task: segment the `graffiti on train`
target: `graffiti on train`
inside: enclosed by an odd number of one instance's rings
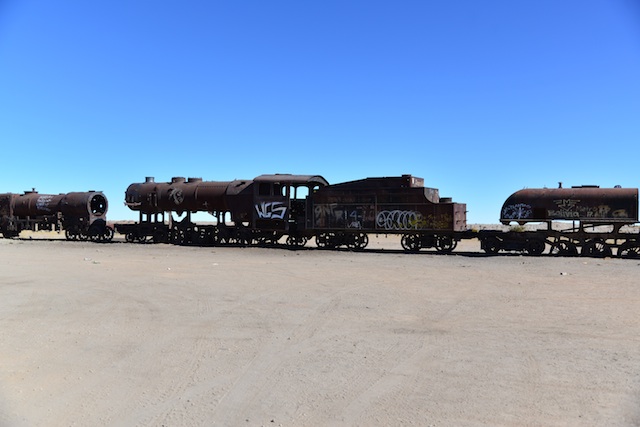
[[[284,219],[287,209],[283,202],[261,202],[261,203],[254,205],[259,218],[264,219]]]
[[[424,220],[423,216],[420,212],[408,210],[383,210],[378,213],[376,219],[376,225],[380,228],[387,230],[409,230],[421,228],[424,226]]]
[[[530,205],[523,203],[517,203],[519,204],[508,205],[503,208],[502,217],[510,219],[524,219],[532,217],[532,209]]]
[[[410,210],[383,210],[378,213],[376,219],[376,224],[379,229],[390,230],[412,230],[435,229],[444,229],[451,226],[452,220],[452,216],[448,214],[424,214],[418,211]]]
[[[315,225],[321,227],[334,227],[356,229],[366,228],[368,224],[373,222],[374,211],[372,206],[349,206],[334,204],[318,204],[314,206],[314,217]]]

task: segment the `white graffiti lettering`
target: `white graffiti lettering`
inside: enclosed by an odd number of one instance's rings
[[[45,211],[51,211],[49,205],[51,201],[53,196],[51,195],[42,195],[44,196],[39,196],[36,202],[36,207],[38,210]]]
[[[421,212],[411,211],[393,210],[389,211],[385,210],[386,211],[381,211],[377,214],[376,221],[377,226],[389,230],[402,230],[417,229],[422,222],[422,216]]]
[[[259,218],[276,219],[283,219],[286,213],[287,207],[281,202],[261,202],[260,204],[256,204],[255,208]]]
[[[181,204],[184,200],[184,195],[181,189],[172,188],[169,193],[169,198],[173,201],[175,205],[177,205]]]
[[[575,209],[578,204],[579,204],[580,200],[572,199],[557,199],[559,200],[554,200],[554,201],[558,207],[559,212],[560,211],[570,211]]]
[[[532,217],[532,209],[530,205],[522,203],[511,205],[504,207],[502,214],[502,218],[511,219],[523,219]]]

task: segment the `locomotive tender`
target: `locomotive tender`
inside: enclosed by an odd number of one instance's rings
[[[33,190],[18,194],[10,193],[0,194],[0,231],[5,238],[17,237],[22,230],[37,231],[41,230],[58,231],[65,230],[66,238],[70,240],[78,240],[110,241],[113,236],[113,231],[106,223],[106,215],[108,207],[107,199],[102,192],[91,191],[87,192],[75,192],[55,195],[41,194]]]
[[[318,247],[336,247],[344,244],[349,247],[361,249],[367,245],[368,241],[367,233],[384,234],[402,234],[402,247],[409,251],[417,251],[422,248],[435,247],[438,252],[449,252],[453,250],[466,228],[466,205],[452,202],[451,198],[440,198],[438,189],[424,187],[424,180],[410,175],[403,175],[399,177],[369,178],[327,186],[320,189],[310,196],[313,213],[311,228],[315,233]]]

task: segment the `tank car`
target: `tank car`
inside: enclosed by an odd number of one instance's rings
[[[549,244],[552,254],[565,255],[609,256],[613,253],[612,248],[618,248],[618,255],[625,257],[637,256],[640,251],[637,233],[625,232],[621,231],[623,226],[638,223],[638,188],[602,188],[592,185],[563,188],[560,184],[559,188],[526,189],[515,192],[504,202],[501,211],[500,220],[505,226],[515,222],[522,226],[531,223],[542,223],[547,229],[513,233],[484,233],[481,239],[483,249],[488,252],[496,252],[500,250],[524,250],[533,254],[541,254]]]
[[[410,251],[434,247],[440,252],[451,252],[460,240],[460,234],[466,230],[466,204],[455,203],[449,198],[440,198],[438,189],[424,187],[424,179],[408,175],[403,175],[398,177],[389,177],[369,178],[322,187],[311,196],[313,213],[312,226],[317,236],[316,240],[319,247],[333,247],[344,245],[354,248],[364,248],[368,242],[367,234],[400,234],[403,248]]]
[[[636,223],[638,219],[638,189],[632,188],[601,188],[597,186],[576,186],[571,188],[539,189],[526,189],[515,192],[505,202],[502,208],[500,221],[504,224],[508,224],[513,221],[523,224],[530,222],[571,221],[576,221],[581,225],[614,225],[618,229],[623,225]]]
[[[155,178],[147,177],[145,182],[130,184],[125,193],[125,204],[131,209],[140,213],[138,224],[116,224],[116,229],[125,235],[127,241],[138,241],[169,242],[179,244],[250,244],[255,242],[272,243],[287,235],[289,244],[298,245],[308,238],[305,228],[307,206],[305,196],[328,183],[322,176],[308,175],[275,174],[259,176],[252,180],[204,181],[200,178],[175,177],[169,182],[155,182]],[[197,212],[207,212],[213,215],[212,224],[195,224],[190,215]]]
[[[94,191],[84,192],[74,192],[56,195],[41,194],[33,190],[18,194],[10,193],[0,194],[0,231],[5,238],[16,237],[23,230],[37,231],[42,230],[59,231],[64,230],[67,240],[80,240],[109,241],[113,236],[113,230],[107,226],[106,217],[109,202],[103,193]]]

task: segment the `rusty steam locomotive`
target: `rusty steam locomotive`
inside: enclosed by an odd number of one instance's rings
[[[425,188],[423,179],[407,175],[399,177],[373,178],[331,185],[322,176],[277,174],[259,176],[252,180],[238,180],[226,182],[207,182],[197,178],[173,178],[171,182],[157,183],[150,177],[143,183],[130,184],[125,194],[125,202],[131,209],[139,211],[140,219],[137,224],[117,224],[116,229],[125,235],[127,241],[169,242],[179,244],[274,244],[285,236],[287,245],[294,247],[305,245],[310,238],[315,238],[317,246],[325,248],[347,247],[361,250],[368,244],[368,233],[385,234],[403,234],[403,246],[410,251],[424,247],[434,247],[443,252],[449,252],[456,246],[456,233],[466,230],[466,208],[464,204],[453,203],[450,199],[440,198],[437,189]],[[191,214],[200,211],[210,212],[215,219],[214,224],[196,224],[191,219]],[[185,218],[174,220],[173,213]]]
[[[510,229],[470,230],[466,222],[466,205],[439,195],[438,189],[425,187],[423,179],[408,175],[364,179],[331,185],[320,175],[260,175],[252,180],[204,181],[199,178],[174,178],[169,182],[157,182],[149,176],[144,182],[131,184],[125,192],[125,204],[140,215],[138,222],[115,224],[116,230],[125,236],[126,242],[145,242],[205,245],[274,245],[284,241],[287,246],[294,248],[303,246],[312,238],[319,248],[366,248],[369,234],[400,234],[402,247],[411,252],[430,247],[441,253],[450,253],[462,239],[478,239],[484,252],[517,251],[539,256],[548,246],[551,254],[566,256],[581,255],[592,256],[618,256],[632,258],[640,257],[640,235],[635,227],[627,227],[638,223],[638,189],[586,186],[567,188],[522,190],[510,195],[501,209],[500,221],[505,225],[518,224]],[[101,192],[63,194],[56,196],[27,192],[22,195],[0,194],[0,232],[6,237],[16,236],[21,230],[64,229],[68,238],[110,241],[114,232],[106,223],[107,199]],[[212,214],[210,222],[195,222],[191,214],[205,212]],[[535,228],[524,227],[530,223],[537,223]]]
[[[34,190],[18,194],[8,193],[0,194],[0,231],[5,238],[15,237],[23,230],[39,231],[38,230],[64,231],[68,240],[79,240],[110,241],[114,234],[113,229],[107,226],[106,217],[108,206],[107,198],[100,192],[73,192],[59,195],[41,194]]]

